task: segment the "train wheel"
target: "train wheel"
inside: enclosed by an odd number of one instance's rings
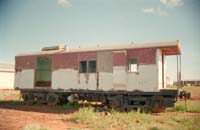
[[[164,111],[163,104],[163,103],[162,99],[163,101],[162,97],[156,96],[154,96],[152,100],[152,102],[151,111],[157,113],[157,112],[161,112]]]
[[[37,96],[37,104],[42,104],[46,103],[45,96],[45,94],[43,93],[39,93]]]
[[[111,98],[110,97],[109,105],[112,105],[110,106],[121,111],[126,111],[127,109],[127,103],[124,102],[124,98],[126,98],[122,96],[124,95],[117,95],[115,96]]]
[[[30,105],[35,103],[35,101],[34,94],[32,93],[25,93],[27,94],[23,94],[22,97],[26,104],[30,104]]]
[[[58,104],[59,102],[59,96],[54,93],[48,93],[46,97],[46,100],[47,104],[52,106]]]

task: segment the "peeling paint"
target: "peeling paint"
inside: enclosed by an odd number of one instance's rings
[[[85,75],[85,83],[88,84],[89,79],[89,75],[91,74],[88,73],[83,74]]]
[[[77,73],[78,80],[78,84],[80,84],[80,73]]]

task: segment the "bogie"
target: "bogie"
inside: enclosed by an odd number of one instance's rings
[[[53,105],[65,103],[75,101],[81,100],[83,101],[87,100],[89,102],[100,102],[103,104],[102,105],[122,111],[130,111],[135,109],[137,110],[138,109],[143,112],[147,112],[151,111],[156,112],[162,111],[165,108],[173,105],[175,101],[176,97],[176,95],[167,96],[165,95],[160,94],[160,92],[151,93],[147,93],[143,92],[137,93],[131,92],[133,93],[126,93],[116,92],[112,93],[104,92],[86,92],[82,91],[80,92],[76,91],[68,92],[50,92],[42,91],[44,92],[38,91],[20,91],[22,92],[22,96],[25,102],[29,104],[38,103],[45,103],[48,105]]]

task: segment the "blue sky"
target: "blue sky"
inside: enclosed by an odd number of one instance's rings
[[[145,42],[162,41],[179,40],[182,48],[182,75],[183,79],[200,79],[200,13],[200,0],[0,0],[0,61],[14,62],[14,56],[18,53],[22,52],[37,51],[43,48],[41,47],[62,44],[66,44],[70,47],[87,46],[93,46],[99,44],[103,45],[124,43],[137,42]],[[167,57],[167,75],[171,77],[172,80],[176,78],[176,56],[172,57]]]

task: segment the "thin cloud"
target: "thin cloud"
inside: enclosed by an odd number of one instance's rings
[[[160,0],[161,3],[167,7],[172,8],[183,5],[183,3],[184,5],[183,0]]]
[[[62,6],[63,7],[71,7],[72,5],[70,1],[71,0],[57,0],[58,5]]]
[[[169,14],[167,12],[160,9],[160,7],[156,7],[158,8],[146,8],[142,9],[142,12],[150,14],[155,14],[161,16],[166,16]]]

